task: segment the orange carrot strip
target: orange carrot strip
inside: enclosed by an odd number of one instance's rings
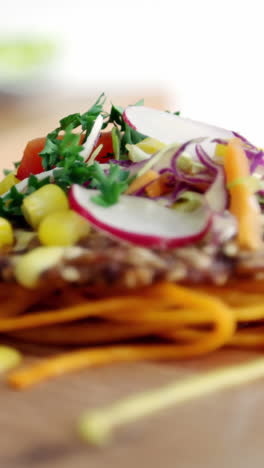
[[[151,198],[157,197],[167,193],[172,189],[167,185],[168,179],[168,175],[166,174],[162,174],[152,182],[146,186],[145,191],[147,195]]]
[[[231,199],[230,206],[231,213],[237,218],[238,224],[238,242],[241,248],[244,248],[250,250],[256,250],[263,246],[261,232],[261,221],[260,210],[255,196],[245,182],[232,185],[233,182],[240,179],[242,181],[250,176],[249,163],[241,143],[236,138],[228,143],[226,153],[224,160],[224,166]]]
[[[142,188],[146,185],[159,177],[159,175],[156,171],[152,170],[148,170],[147,172],[142,175],[138,177],[132,182],[128,188],[125,193],[128,194],[132,194],[136,192]]]

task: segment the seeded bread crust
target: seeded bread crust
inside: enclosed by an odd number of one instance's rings
[[[44,285],[64,286],[66,284],[75,284],[94,288],[131,289],[152,284],[159,281],[183,282],[187,284],[197,284],[206,283],[220,285],[226,284],[231,278],[240,277],[249,277],[262,280],[264,276],[264,251],[256,254],[251,252],[240,252],[233,238],[219,245],[215,245],[204,241],[196,245],[163,251],[138,247],[119,241],[97,232],[93,232],[90,236],[82,240],[78,247],[65,249],[65,254],[60,262],[56,265],[42,273],[37,286]],[[15,249],[0,255],[0,280],[11,282],[15,281],[14,270],[15,262],[19,256],[39,245],[37,239],[33,238],[25,248],[19,250]]]

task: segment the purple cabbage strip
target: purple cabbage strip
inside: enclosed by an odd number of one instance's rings
[[[245,143],[252,148],[256,149],[257,148],[244,137],[238,133],[233,131],[231,132],[233,133],[235,137],[240,139]]]
[[[110,162],[114,164],[118,165],[122,167],[128,168],[132,165],[133,165],[132,161],[128,160],[121,160],[111,159]]]
[[[189,175],[180,170],[177,166],[177,161],[180,156],[185,149],[191,144],[198,143],[204,140],[205,139],[192,139],[194,140],[190,140],[182,145],[180,147],[175,153],[172,157],[171,162],[171,168],[176,178],[187,183],[188,184],[211,183],[212,181],[212,174],[208,174],[200,173],[196,175]]]
[[[196,152],[197,155],[200,161],[207,169],[215,174],[217,174],[217,173],[219,169],[219,165],[212,161],[212,160],[210,157],[202,147],[201,145],[197,144],[195,148]]]
[[[251,161],[250,168],[250,172],[253,173],[259,165],[260,165],[264,166],[264,152],[260,150],[248,140],[244,137],[238,133],[233,131],[234,137],[238,138],[244,143],[248,146],[248,148],[244,148],[247,158]],[[226,145],[227,141],[219,139],[214,139],[213,142]]]
[[[182,144],[174,154],[172,157],[171,162],[171,168],[176,175],[179,176],[179,173],[177,167],[177,161],[179,157],[180,157],[182,153],[188,146],[194,142],[194,140],[190,140]]]
[[[216,138],[212,140],[211,139],[212,143],[222,144],[223,145],[227,145],[228,141],[227,143],[227,140],[222,139],[218,138]]]
[[[157,197],[160,199],[166,199],[168,202],[168,207],[169,207],[174,203],[175,203],[178,198],[186,191],[190,189],[189,188],[188,185],[182,182],[178,182],[175,187],[173,191],[161,197]]]
[[[264,154],[263,151],[260,150],[259,152],[255,154],[255,157],[251,160],[250,169],[251,175],[254,172],[259,165],[264,165],[264,161],[263,158]]]

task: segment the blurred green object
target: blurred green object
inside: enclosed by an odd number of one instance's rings
[[[50,40],[40,39],[24,39],[0,39],[0,86],[17,82],[30,80],[47,71],[56,51],[56,43]]]

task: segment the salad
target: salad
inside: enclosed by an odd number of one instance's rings
[[[68,115],[60,120],[59,126],[44,137],[38,137],[27,144],[21,159],[0,183],[0,332],[15,340],[61,346],[62,352],[30,367],[16,369],[7,376],[10,386],[21,389],[57,375],[107,363],[141,360],[174,360],[203,355],[225,346],[255,348],[264,345],[263,325],[264,251],[263,246],[264,152],[238,133],[181,117],[178,112],[161,111],[145,107],[142,100],[124,109],[113,104],[109,112],[104,109],[106,97],[102,94],[88,112]],[[13,350],[1,348],[2,369],[17,366],[20,356]],[[63,352],[64,345],[79,346],[78,350]],[[251,374],[262,372],[263,362]]]
[[[110,258],[99,261],[98,276],[87,266],[86,271],[70,270],[78,283],[128,286],[129,280],[135,287],[154,283],[157,279],[193,282],[208,281],[217,284],[224,284],[233,276],[242,274],[256,275],[262,270],[258,254],[262,247],[262,219],[261,208],[263,201],[263,152],[237,133],[186,119],[172,113],[145,108],[142,101],[124,110],[113,104],[109,113],[104,110],[105,96],[101,95],[94,105],[84,114],[75,113],[60,120],[59,126],[45,137],[37,138],[28,143],[15,170],[7,174],[0,184],[0,215],[1,219],[0,242],[3,259],[6,251],[7,256],[0,273],[2,278],[13,279],[26,287],[33,288],[43,282],[42,272],[49,282],[49,274],[65,280],[68,262],[64,257],[68,248],[78,246],[81,257],[88,248],[99,258],[103,250],[106,258],[111,247]],[[38,272],[27,268],[27,258],[35,264],[44,263]],[[135,249],[142,275],[137,274],[137,266],[131,258]]]

